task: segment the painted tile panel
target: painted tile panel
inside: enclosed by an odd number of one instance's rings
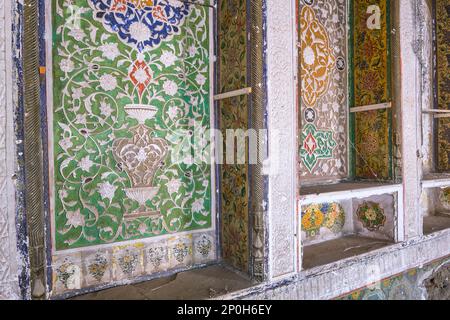
[[[450,110],[450,22],[450,6],[448,1],[443,1],[436,0],[436,16],[437,60],[437,82],[436,86],[437,94],[437,108],[444,110]],[[450,170],[450,118],[444,118],[438,120],[437,148],[438,170],[441,171],[446,171]]]
[[[302,245],[310,245],[314,244],[339,238],[353,231],[352,216],[352,207],[351,200],[347,200],[343,201],[326,203],[318,203],[302,206],[301,214]]]
[[[54,233],[56,249],[63,250],[211,228],[212,224],[211,183],[211,167],[206,164],[194,164],[190,141],[196,136],[201,136],[210,128],[209,63],[209,12],[206,7],[168,0],[81,0],[71,1],[53,0],[53,72],[54,93],[53,100],[54,182],[55,194]],[[207,150],[208,145],[201,145],[201,150]]]
[[[52,267],[53,276],[52,295],[59,296],[83,289],[90,288],[101,288],[106,286],[123,284],[124,280],[128,282],[139,279],[151,279],[160,276],[166,276],[172,272],[183,271],[195,266],[204,266],[217,260],[215,231],[208,232],[195,232],[191,234],[182,234],[167,238],[151,238],[130,243],[123,243],[97,246],[83,251],[78,250],[62,251],[53,256]]]
[[[347,85],[347,7],[345,1],[299,0],[300,60],[300,102],[301,134],[300,157],[300,178],[302,182],[332,180],[339,180],[348,176],[347,120],[348,116]]]
[[[233,266],[245,272],[249,271],[249,205],[248,201],[249,187],[249,168],[247,164],[230,164],[225,162],[221,169],[222,214],[222,242],[223,258]],[[219,4],[218,26],[219,32],[218,38],[219,52],[219,91],[223,93],[243,88],[248,86],[247,54],[247,9],[245,0],[221,0]],[[234,130],[241,129],[245,132],[249,127],[249,105],[247,95],[224,100],[219,103],[220,113],[220,127],[224,137],[227,137],[227,130]],[[241,156],[248,160],[248,150],[246,154]],[[224,154],[224,160],[228,156]]]
[[[354,71],[354,103],[356,107],[390,102],[389,76],[389,41],[388,37],[389,33],[388,26],[389,17],[388,0],[359,0],[353,1],[354,23],[354,43],[353,47]],[[390,110],[376,110],[356,113],[354,122],[355,174],[359,178],[387,180],[391,177],[390,150]],[[371,5],[378,5],[380,16],[380,28],[369,28],[368,20],[375,11],[367,13]]]

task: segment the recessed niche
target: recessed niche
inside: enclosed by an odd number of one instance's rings
[[[320,192],[302,196],[299,205],[300,210],[299,220],[303,257],[302,268],[307,269],[349,258],[381,248],[394,243],[399,239],[399,223],[397,218],[399,190],[399,186],[395,185],[389,186],[372,186],[364,183],[365,188],[358,184],[341,184],[338,191],[320,193]],[[321,190],[333,190],[332,186],[325,187]]]
[[[423,211],[423,233],[426,235],[430,234],[450,228],[450,185],[446,187],[424,188],[422,195],[421,203]]]

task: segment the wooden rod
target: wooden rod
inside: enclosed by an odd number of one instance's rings
[[[214,100],[217,101],[225,99],[242,95],[248,95],[252,93],[252,88],[250,87],[246,87],[248,88],[245,88],[228,92],[220,94],[214,96]]]
[[[450,118],[450,112],[446,112],[448,113],[435,114],[434,117],[435,118]]]
[[[370,105],[363,106],[351,108],[350,111],[352,113],[362,112],[367,111],[384,109],[388,109],[392,107],[391,102],[387,103],[385,103]]]
[[[450,110],[434,109],[426,109],[428,110],[424,110],[421,112],[426,113],[435,114],[437,113],[446,114],[450,113]]]

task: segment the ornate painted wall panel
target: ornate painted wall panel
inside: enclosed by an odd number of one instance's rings
[[[363,0],[353,2],[354,22],[353,37],[353,59],[354,69],[353,73],[354,83],[353,93],[354,97],[354,106],[358,107],[382,103],[390,102],[389,47],[389,14],[388,1],[384,0],[373,1]],[[391,110],[376,110],[356,113],[354,121],[354,138],[355,172],[357,178],[378,179],[389,179],[391,175],[391,153],[390,134],[391,126],[390,122]],[[372,14],[368,9],[371,5],[378,5],[380,15],[380,28],[368,28],[368,21]]]
[[[53,60],[53,101],[49,110],[53,132],[53,170],[51,174],[53,194],[53,230],[54,250],[60,252],[68,249],[85,248],[77,257],[60,255],[54,259],[64,270],[71,263],[61,262],[66,259],[78,262],[68,269],[75,285],[61,281],[69,276],[55,267],[55,285],[57,289],[80,289],[77,284],[88,285],[91,279],[105,281],[110,278],[96,275],[106,265],[104,275],[112,270],[112,280],[137,277],[149,273],[185,267],[215,259],[214,214],[212,169],[210,165],[210,146],[205,134],[211,127],[210,96],[210,9],[202,5],[190,4],[175,0],[82,0],[70,1],[56,0],[52,2]],[[84,252],[95,245],[100,256],[93,259],[99,263],[90,266],[91,257]],[[122,247],[118,243],[126,241],[127,258],[121,258]],[[77,277],[76,269],[80,269],[82,277]]]
[[[222,189],[222,210],[221,214],[222,228],[222,247],[224,259],[236,268],[246,272],[249,267],[249,220],[248,185],[249,173],[247,164],[225,164],[221,167]],[[221,93],[248,87],[247,54],[247,9],[245,0],[223,0],[219,2],[218,27],[219,65],[219,82],[218,89]],[[240,129],[246,131],[249,127],[248,96],[241,96],[219,102],[220,114],[220,125],[225,141],[228,128],[233,130]],[[248,153],[244,157],[248,159]],[[223,154],[225,160],[227,155]]]
[[[348,136],[347,131],[348,115],[347,86],[347,13],[346,1],[302,0],[299,2],[300,62],[300,110],[301,124],[300,171],[301,181],[322,180],[338,180],[348,176]]]
[[[212,224],[211,209],[211,166],[194,163],[193,152],[189,149],[183,154],[179,148],[189,147],[194,135],[210,129],[208,10],[203,7],[185,4],[178,1],[153,1],[81,0],[73,2],[76,7],[70,7],[67,1],[54,1],[54,56],[54,107],[53,112],[55,179],[55,242],[57,250],[150,237],[186,231],[211,228]]]
[[[437,76],[436,91],[437,89],[437,108],[444,110],[450,110],[450,6],[447,0],[436,0],[436,36],[437,68],[436,72]],[[443,118],[438,120],[437,137],[437,153],[438,171],[446,171],[450,170],[450,118]]]

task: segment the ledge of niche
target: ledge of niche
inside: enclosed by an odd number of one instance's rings
[[[430,188],[435,188],[446,187],[450,186],[450,173],[431,173],[424,175],[424,176],[422,180],[422,187],[427,189]]]
[[[391,193],[398,193],[402,191],[402,185],[398,184],[374,182],[343,182],[332,184],[301,187],[300,192],[299,200],[302,205],[320,202],[322,201],[326,202],[349,199],[352,198],[363,198],[368,196],[388,194]]]
[[[147,281],[137,282],[114,287],[73,297],[72,300],[173,300],[198,300],[217,299],[232,292],[236,292],[250,288],[257,285],[244,275],[224,265],[217,264],[202,268],[184,271],[164,278],[159,278]]]

